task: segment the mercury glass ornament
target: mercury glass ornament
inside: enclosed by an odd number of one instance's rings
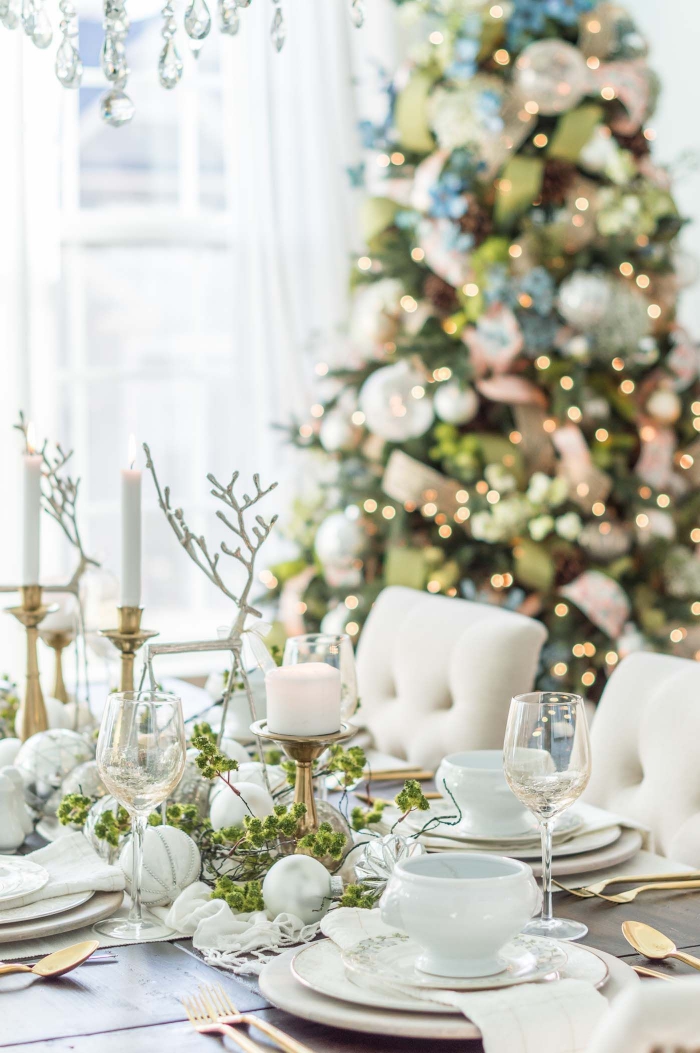
[[[209,796],[211,789],[211,781],[203,777],[196,763],[196,758],[200,754],[196,748],[187,749],[184,773],[180,782],[168,798],[168,803],[195,805],[201,818],[207,817],[209,810]]]
[[[585,525],[579,537],[579,543],[592,558],[604,562],[612,561],[627,553],[631,549],[632,539],[629,529],[622,524],[607,521],[599,522],[592,522]]]
[[[367,538],[360,521],[349,516],[344,512],[335,512],[324,519],[318,528],[315,541],[316,554],[322,564],[349,564],[362,553],[366,544]]]
[[[604,276],[579,270],[572,273],[560,286],[557,304],[559,312],[568,323],[578,329],[585,331],[600,321],[606,313],[611,294],[609,282]]]
[[[125,92],[118,90],[113,90],[104,95],[101,100],[100,107],[102,119],[109,125],[113,127],[120,127],[132,120],[135,110],[134,103]]]
[[[25,781],[25,796],[28,804],[35,809],[42,812],[53,793],[60,788],[65,778],[78,766],[94,758],[94,746],[83,736],[69,729],[57,728],[35,734],[24,742],[15,759],[15,766],[19,768]]]
[[[366,846],[360,859],[355,866],[355,873],[359,882],[378,895],[382,894],[397,864],[401,861],[425,853],[423,845],[412,839],[397,834],[388,834],[382,837],[373,838]]]
[[[516,63],[515,82],[516,91],[522,103],[535,103],[541,114],[550,115],[559,114],[571,109],[581,100],[588,86],[588,70],[582,52],[571,44],[557,39],[535,41],[523,49]]]
[[[443,421],[457,425],[467,423],[475,417],[479,408],[479,398],[474,389],[469,385],[462,387],[457,381],[451,381],[439,385],[434,397],[434,406],[436,415]]]
[[[392,365],[381,367],[370,375],[361,388],[359,398],[360,408],[365,415],[367,428],[384,439],[395,442],[401,442],[422,436],[433,422],[434,414],[431,400],[425,396],[425,376],[403,360]]]
[[[110,795],[105,795],[94,803],[89,812],[83,829],[83,833],[95,851],[109,863],[114,863],[127,839],[130,835],[130,831],[125,832],[119,839],[118,845],[113,846],[104,840],[97,837],[95,833],[95,827],[106,811],[112,811],[116,813],[118,803],[115,798]]]

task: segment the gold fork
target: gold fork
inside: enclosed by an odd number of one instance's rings
[[[700,881],[673,882],[672,881],[645,884],[624,892],[610,896],[599,893],[594,894],[594,898],[599,898],[608,902],[619,904],[627,904],[633,902],[641,892],[656,890],[687,890],[700,889]]]
[[[687,871],[681,872],[629,875],[618,875],[578,888],[570,888],[553,879],[552,883],[561,889],[581,898],[586,898],[597,896],[608,886],[612,884],[642,882],[656,882],[672,880],[685,881],[695,879],[700,879],[700,871]]]
[[[206,1002],[201,992],[200,996],[192,995],[188,998],[180,998],[191,1023],[197,1031],[203,1034],[215,1034],[232,1038],[244,1053],[263,1053],[262,1047],[255,1042],[242,1032],[229,1025],[219,1021],[217,1015]]]
[[[207,1000],[207,1004],[215,1011],[218,1022],[225,1025],[245,1023],[258,1029],[275,1042],[286,1053],[313,1053],[310,1048],[263,1019],[259,1019],[256,1015],[240,1013],[232,1002],[224,988],[220,984],[215,986],[205,985],[200,989]]]

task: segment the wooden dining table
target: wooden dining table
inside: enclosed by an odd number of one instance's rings
[[[254,976],[239,977],[205,964],[193,950],[190,939],[110,948],[117,958],[115,963],[86,965],[52,982],[19,974],[0,979],[0,1049],[35,1053],[44,1050],[60,1053],[181,1053],[212,1050],[223,1040],[198,1034],[189,1023],[180,1000],[206,983],[221,983],[238,1010],[267,1019],[318,1053],[420,1053],[435,1049],[443,1053],[479,1053],[483,1046],[477,1041],[427,1040],[365,1034],[316,1024],[275,1008],[261,995]],[[651,962],[634,952],[622,935],[621,926],[626,919],[642,920],[665,933],[682,949],[700,957],[700,890],[647,892],[630,905],[615,905],[599,899],[581,899],[563,891],[555,895],[555,912],[585,922],[590,932],[582,943],[613,954],[629,964],[648,965],[673,977],[696,971],[679,961]],[[265,1049],[271,1048],[262,1034],[253,1028],[251,1035]],[[236,1049],[232,1040],[225,1039],[225,1049]],[[382,786],[382,793],[397,792]]]

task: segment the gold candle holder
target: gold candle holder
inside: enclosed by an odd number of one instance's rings
[[[62,652],[76,638],[74,633],[63,631],[41,630],[39,634],[43,642],[54,651],[54,680],[52,696],[65,704],[69,699],[64,680],[62,662]]]
[[[258,738],[271,741],[280,745],[287,756],[295,762],[297,769],[294,802],[306,805],[306,813],[301,822],[303,833],[316,833],[319,823],[314,795],[313,776],[313,764],[330,745],[348,740],[357,733],[357,728],[343,722],[339,731],[331,734],[315,736],[292,736],[279,734],[269,731],[266,720],[259,720],[251,725],[251,732]]]
[[[23,741],[35,734],[48,728],[48,720],[40,683],[37,650],[38,626],[42,620],[53,608],[42,604],[42,590],[39,584],[20,587],[21,605],[7,609],[26,629],[27,648],[26,679],[25,691],[19,707],[17,723],[18,737]]]
[[[134,691],[134,662],[135,654],[146,641],[158,635],[157,631],[141,630],[141,621],[143,608],[132,606],[117,607],[119,625],[119,629],[100,630],[99,634],[110,640],[121,653],[121,666],[120,691]]]

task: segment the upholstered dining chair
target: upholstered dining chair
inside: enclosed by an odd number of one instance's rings
[[[698,743],[700,739],[700,662],[671,656],[637,651],[624,659],[612,674],[601,698],[591,732],[592,776],[583,799],[642,822],[652,830],[655,851],[672,859],[700,868],[700,765],[698,761]]]
[[[671,982],[655,981],[644,981],[620,995],[598,1025],[585,1053],[700,1053],[700,977],[682,977]]]
[[[502,747],[511,695],[531,689],[546,631],[540,622],[494,606],[429,594],[401,586],[389,586],[380,593],[364,627],[357,654],[358,689],[362,705],[353,720],[369,729],[377,749],[421,766],[436,767],[444,755],[460,750]]]

